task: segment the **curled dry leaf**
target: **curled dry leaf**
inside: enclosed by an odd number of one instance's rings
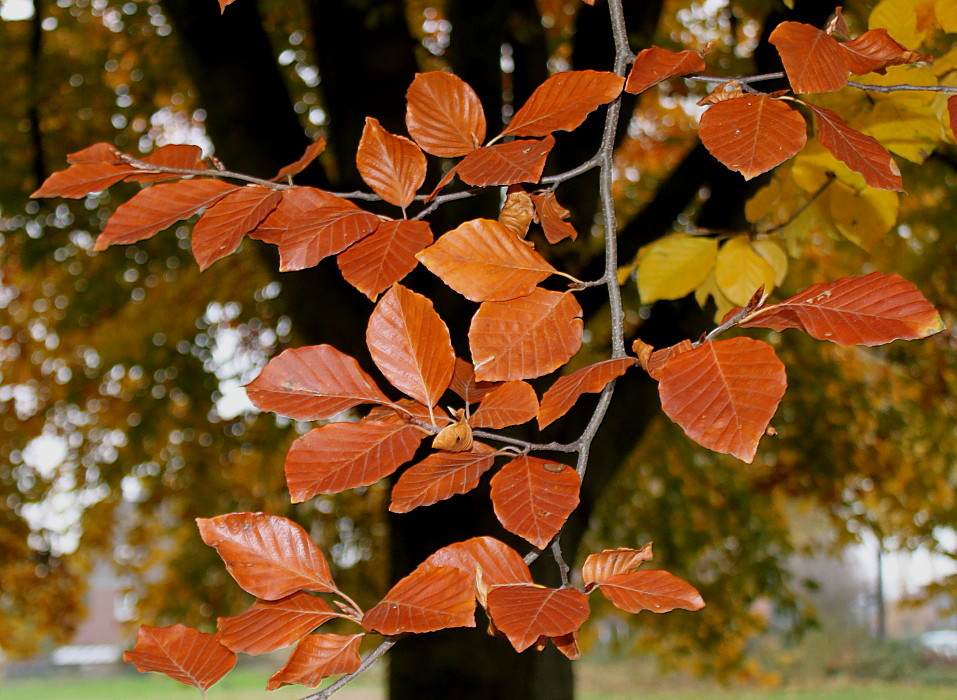
[[[244,236],[256,229],[259,225],[278,205],[282,199],[282,192],[260,186],[248,186],[228,194],[212,206],[208,208],[193,228],[191,243],[192,251],[201,271],[206,269],[214,262],[231,254],[237,250]]]
[[[186,219],[204,208],[212,205],[230,193],[237,191],[238,187],[216,179],[201,178],[160,184],[143,189],[127,202],[119,206],[96,241],[94,250],[101,251],[111,245],[134,243],[152,236],[180,220]]]
[[[298,684],[310,687],[316,687],[326,678],[332,675],[351,673],[357,670],[361,664],[359,645],[364,634],[347,635],[327,634],[307,635],[301,640],[285,665],[269,679],[266,689],[272,691],[286,685]]]
[[[457,568],[450,566],[418,567],[395,585],[378,604],[368,611],[361,622],[366,629],[386,635],[393,635],[405,632],[420,633],[455,627],[474,627],[475,600],[470,576]]]
[[[470,450],[473,444],[472,429],[465,417],[465,409],[459,409],[456,414],[456,421],[442,429],[433,440],[432,445],[434,449],[452,452],[464,452]]]
[[[170,627],[160,628],[142,625],[139,629],[134,650],[124,652],[124,662],[135,664],[140,672],[157,671],[184,684],[199,688],[204,692],[223,677],[235,666],[237,656],[218,641],[214,635],[178,624]]]
[[[662,367],[659,388],[663,411],[695,442],[714,451],[729,453],[748,463],[753,460],[758,445],[784,393],[787,383],[784,367],[769,344],[747,338],[734,338],[704,343],[698,347],[670,357]]]
[[[490,616],[497,629],[506,635],[516,651],[521,652],[536,644],[541,637],[560,637],[577,631],[588,617],[590,611],[587,597],[573,588],[557,589],[534,585],[513,584],[493,587],[488,592],[487,602]]]
[[[535,221],[541,224],[545,236],[549,243],[553,245],[567,238],[575,240],[578,234],[573,225],[566,220],[570,215],[569,210],[559,204],[553,191],[549,191],[542,195],[531,195],[531,199],[535,209]]]
[[[370,317],[366,336],[370,354],[375,364],[392,385],[426,406],[434,407],[449,385],[453,373],[455,357],[447,327],[435,311],[431,300],[396,283],[376,306]]]
[[[403,513],[447,499],[454,495],[467,493],[478,485],[481,476],[494,465],[495,450],[479,442],[472,442],[471,451],[463,452],[438,452],[430,455],[420,462],[406,469],[401,475],[392,490],[389,511],[397,513]]]
[[[268,411],[300,421],[328,419],[343,411],[363,403],[390,403],[369,375],[360,368],[356,360],[331,346],[326,344],[286,350],[271,360],[263,370],[245,389],[249,400],[262,411]]]
[[[947,99],[947,109],[950,127],[952,136],[957,140],[957,95],[953,95]]]
[[[833,111],[808,103],[807,105],[814,113],[818,136],[821,142],[829,152],[853,170],[861,174],[868,185],[881,189],[896,191],[903,191],[903,187],[900,170],[891,154],[875,139],[851,128]]]
[[[623,375],[635,362],[634,358],[619,358],[605,361],[588,366],[557,380],[543,395],[538,417],[538,426],[542,429],[567,413],[584,393],[600,393],[608,383],[617,377]]]
[[[811,25],[795,22],[783,22],[775,28],[769,37],[770,43],[774,44],[780,55],[789,81],[795,93],[820,93],[838,90],[847,84],[849,75],[848,54],[833,37]]]
[[[764,327],[780,331],[789,328],[803,330],[816,339],[830,341],[842,346],[857,345],[874,346],[900,339],[919,339],[936,333],[944,329],[943,321],[935,309],[914,285],[899,276],[876,272],[860,277],[846,277],[830,283],[818,284],[778,304],[761,307],[738,324],[744,327]]]
[[[301,172],[317,158],[326,149],[326,140],[322,137],[318,137],[314,142],[307,146],[303,154],[298,160],[284,167],[270,180],[274,182],[293,177]]]
[[[672,346],[653,352],[649,355],[645,369],[651,377],[657,380],[661,380],[663,368],[668,359],[675,355],[692,350],[694,347],[690,340],[683,340]]]
[[[703,143],[712,155],[729,168],[740,172],[746,179],[750,179],[777,166],[800,151],[806,143],[806,123],[801,115],[788,107],[781,101],[762,95],[746,95],[741,97],[720,102],[710,107],[701,117],[699,133]]]
[[[453,289],[472,301],[503,301],[529,295],[535,291],[537,284],[555,272],[552,266],[512,231],[500,222],[487,219],[477,219],[464,223],[440,237],[436,243],[417,254],[417,258],[434,274]]]
[[[714,105],[727,100],[740,98],[746,96],[737,80],[731,80],[731,81],[718,85],[708,95],[697,102],[697,106],[707,106]]]
[[[631,69],[624,88],[627,93],[638,94],[658,83],[673,77],[683,76],[704,70],[706,66],[702,56],[699,52],[690,50],[674,52],[656,46],[652,46],[639,52]]]
[[[260,599],[277,600],[302,590],[325,592],[337,592],[328,565],[322,553],[302,527],[288,519],[263,513],[248,512],[227,514],[208,519],[198,518],[197,523],[201,537],[206,544],[215,548],[225,564],[228,572],[244,590]]]
[[[456,173],[464,183],[478,187],[509,185],[520,183],[536,183],[540,180],[547,157],[554,145],[554,137],[550,136],[540,140],[522,139],[481,148],[468,154],[456,167]]]
[[[379,223],[378,217],[361,209],[349,201],[315,188],[305,187],[295,187],[283,191],[283,199],[277,207],[250,236],[278,246],[280,255],[280,271],[292,271],[312,267],[325,257],[336,254],[375,230]]]
[[[342,617],[341,613],[337,613],[319,597],[301,592],[273,601],[257,601],[245,612],[239,615],[218,618],[217,623],[219,641],[232,651],[256,655],[270,652],[293,644],[316,628],[335,617]]]
[[[525,237],[534,216],[534,208],[531,197],[520,185],[511,185],[508,189],[505,203],[499,215],[499,221],[507,228],[520,238]]]
[[[544,548],[558,532],[579,502],[580,479],[578,473],[568,465],[526,456],[511,460],[491,479],[491,497],[495,514],[498,519],[507,530],[525,539],[540,549]]]
[[[403,209],[413,202],[416,192],[425,180],[427,164],[425,156],[416,144],[404,137],[391,134],[381,127],[376,119],[367,116],[366,122],[358,148],[356,162],[361,178],[384,200]]]
[[[600,553],[589,555],[582,567],[582,573],[584,584],[589,588],[619,574],[628,573],[635,570],[644,562],[652,560],[652,542],[639,549],[620,548],[612,550],[605,550]]]
[[[678,609],[694,611],[704,607],[704,600],[696,589],[681,579],[667,572],[661,571],[635,571],[612,576],[599,583],[599,587],[605,597],[617,607],[627,612],[636,613],[645,610],[657,613],[663,613]]]
[[[529,568],[520,554],[504,543],[494,538],[485,536],[471,539],[444,547],[432,554],[421,566],[452,566],[466,573],[474,585],[476,597],[481,605],[487,609],[487,592],[493,586],[517,583],[534,584]]]
[[[537,396],[532,386],[523,381],[511,381],[503,384],[490,392],[483,400],[479,408],[472,417],[470,422],[473,427],[498,429],[514,425],[519,425],[535,418],[538,413],[539,408]]]
[[[558,650],[565,656],[571,660],[578,660],[582,656],[578,644],[578,631],[575,632],[550,638]]]
[[[581,308],[572,294],[536,289],[531,295],[503,302],[484,302],[470,323],[469,339],[477,380],[504,381],[538,377],[553,371],[567,362],[581,347],[583,326]]]
[[[407,93],[406,124],[410,135],[424,151],[438,157],[449,158],[464,155],[480,147],[485,138],[486,122],[482,106],[474,90],[454,74],[441,71],[417,74]]]
[[[337,256],[337,262],[344,279],[373,301],[383,292],[410,273],[418,263],[415,255],[433,242],[433,235],[429,224],[424,221],[406,220],[382,221],[373,233],[359,240]]]
[[[400,466],[412,458],[425,434],[418,428],[403,422],[365,421],[359,423],[340,422],[327,424],[311,431],[294,442],[287,455],[285,463],[285,475],[292,502],[299,503],[318,495],[336,493],[356,487],[370,485],[391,474]]]
[[[516,136],[544,136],[558,130],[571,131],[581,125],[587,116],[601,105],[613,101],[621,92],[624,80],[613,73],[604,71],[584,70],[557,73],[536,88],[526,102],[514,115],[503,133]]]

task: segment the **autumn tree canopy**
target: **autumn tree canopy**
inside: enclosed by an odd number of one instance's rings
[[[160,3],[38,5],[32,20],[0,22],[10,59],[34,66],[0,87],[19,108],[5,123],[4,236],[3,490],[5,644],[25,650],[44,634],[65,635],[78,613],[79,582],[105,554],[136,584],[143,621],[209,627],[220,616],[220,641],[235,652],[304,642],[271,686],[356,669],[359,635],[303,635],[336,616],[388,636],[416,632],[391,649],[390,680],[396,697],[419,694],[450,676],[484,697],[503,686],[529,697],[568,697],[573,633],[588,615],[584,594],[597,586],[614,606],[630,612],[667,606],[635,602],[636,580],[667,575],[683,585],[673,607],[699,608],[698,592],[665,571],[634,571],[653,538],[657,565],[692,582],[709,605],[700,613],[633,620],[637,636],[671,659],[725,672],[741,668],[743,643],[762,628],[748,607],[761,596],[795,606],[781,557],[804,543],[788,530],[796,509],[822,509],[834,519],[837,543],[867,530],[904,546],[936,546],[933,529],[950,524],[952,336],[939,332],[952,314],[953,227],[947,188],[953,178],[954,62],[949,33],[957,24],[950,4],[886,0],[875,7],[770,9],[765,4],[733,3],[717,10],[697,3],[457,3],[237,3],[226,9],[170,0]],[[238,576],[234,533],[252,526],[320,547],[300,580]],[[488,581],[492,559],[464,542],[497,542],[494,559],[548,546],[558,532],[570,564],[591,520],[594,543],[634,548],[630,565],[585,563],[580,583],[545,557]],[[501,633],[519,650],[552,639],[548,653],[521,655],[471,630],[419,633],[474,623],[472,590]],[[245,633],[278,600],[301,624],[265,641]],[[236,411],[223,395],[243,382],[252,404],[283,418]],[[457,542],[469,551],[469,565],[427,562]],[[531,623],[520,612],[549,590],[539,608],[563,612]],[[349,592],[339,612],[304,591]],[[433,618],[389,617],[389,608],[422,609],[425,595]],[[364,420],[310,425],[363,405]],[[391,571],[356,564],[388,551]],[[162,639],[142,630],[138,657]],[[248,608],[227,573],[260,601]],[[789,328],[839,347],[793,339]],[[448,388],[465,404],[447,411]]]

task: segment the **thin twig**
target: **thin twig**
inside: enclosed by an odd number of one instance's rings
[[[560,571],[562,586],[564,588],[569,586],[569,582],[568,575],[570,568],[563,558],[559,538],[557,535],[551,543],[551,551]]]
[[[575,177],[601,165],[601,154],[599,153],[588,160],[576,167],[562,173],[541,178],[540,184],[552,184],[556,185]]]
[[[494,440],[522,448],[524,452],[537,451],[542,451],[563,452],[570,453],[578,451],[578,442],[574,443],[566,444],[555,442],[544,444],[533,443],[522,440],[480,430],[473,430],[472,436],[477,437]]]
[[[888,93],[898,91],[917,91],[936,92],[953,94],[957,94],[957,87],[944,85],[916,85],[908,84],[878,85],[864,84],[852,81],[848,81],[848,86],[868,91],[883,93]]]
[[[340,689],[363,673],[391,648],[401,638],[406,634],[400,634],[386,638],[379,646],[365,657],[358,669],[341,677],[326,688],[322,690],[302,698],[302,700],[326,700]]]
[[[412,218],[412,220],[420,220],[430,214],[445,202],[463,199],[475,196],[479,194],[480,190],[468,190],[466,191],[446,194],[437,196],[432,202]],[[416,197],[417,201],[420,198]],[[426,198],[422,197],[423,201]]]
[[[165,173],[206,177],[212,176],[239,180],[279,190],[290,189],[290,185],[282,184],[236,172],[227,170],[221,170],[178,168],[153,164],[135,158],[126,154],[119,154],[119,159],[141,170],[145,173]]]
[[[753,82],[758,82],[768,80],[779,79],[786,76],[783,72],[773,72],[754,76],[734,77],[708,76],[685,76],[684,80],[717,84],[722,84],[734,81],[744,85]]]
[[[760,231],[761,234],[770,234],[781,230],[793,222],[822,195],[829,185],[834,181],[835,177],[833,173],[828,173],[827,178],[823,184],[803,203],[784,221],[766,230]]]

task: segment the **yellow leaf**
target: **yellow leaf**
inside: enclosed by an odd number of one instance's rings
[[[883,28],[890,32],[891,36],[907,48],[912,50],[921,44],[925,37],[925,33],[919,30],[918,25],[917,10],[920,3],[915,0],[883,0],[874,9],[869,16],[868,25],[869,29]]]
[[[752,247],[749,237],[744,234],[732,238],[723,245],[718,253],[715,269],[715,279],[718,287],[730,301],[737,305],[745,305],[760,286],[765,285],[765,292],[769,293],[775,285],[776,273],[771,264],[757,253]]]
[[[852,170],[836,158],[814,138],[796,158],[792,168],[793,177],[796,184],[810,194],[815,192],[826,183],[829,173],[833,173],[838,180],[858,190],[866,186],[862,175]]]
[[[715,300],[716,310],[714,317],[715,322],[720,323],[728,311],[738,306],[728,299],[720,289],[716,282],[713,270],[701,285],[695,291],[695,298],[701,308],[705,307],[709,296]]]
[[[717,243],[714,239],[677,233],[665,237],[641,249],[638,258],[638,287],[642,304],[648,304],[660,299],[679,299],[694,291],[704,280],[714,267],[717,251]]]
[[[775,272],[775,285],[780,286],[786,277],[788,269],[788,256],[786,252],[779,244],[772,240],[766,238],[757,240],[752,243],[752,248],[771,265]]]
[[[867,187],[857,191],[839,182],[835,182],[829,191],[829,204],[834,223],[839,232],[849,240],[864,249],[869,251],[882,240],[896,223],[899,206],[899,196],[894,192]]]
[[[933,65],[933,70],[938,79],[957,70],[957,48],[954,48],[942,56],[935,58]],[[956,5],[957,0],[953,0]]]
[[[921,163],[933,152],[944,135],[944,128],[939,120],[933,103],[922,105],[919,111],[905,107],[893,102],[885,101],[877,105],[868,118],[866,127],[862,128],[862,132],[875,138],[888,150],[912,162]]]
[[[947,33],[957,33],[957,0],[937,0],[934,5],[935,12],[938,25]]]

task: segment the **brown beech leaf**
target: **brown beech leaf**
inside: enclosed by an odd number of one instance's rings
[[[497,518],[507,530],[527,540],[540,549],[544,548],[561,528],[567,518],[579,503],[580,478],[574,469],[564,464],[527,456],[514,459],[497,472],[491,481],[491,497]]]
[[[362,418],[360,422],[386,422],[410,424],[410,419],[428,422],[434,418],[434,425],[442,426],[451,422],[449,416],[439,407],[430,408],[412,399],[403,398],[387,406],[383,405],[373,407],[367,415]]]
[[[472,186],[481,187],[508,185],[520,183],[536,183],[540,180],[546,159],[554,144],[554,138],[550,135],[540,140],[522,139],[481,148],[468,154],[456,167],[456,173],[463,182]]]
[[[607,599],[618,608],[631,613],[637,613],[643,610],[659,613],[669,612],[676,609],[695,611],[704,607],[704,600],[696,589],[681,579],[665,571],[633,571],[612,576],[600,582],[598,586]]]
[[[66,156],[66,160],[69,164],[88,163],[103,163],[120,164],[120,152],[111,144],[104,142],[99,142],[78,151],[71,153]]]
[[[404,632],[421,633],[456,627],[475,627],[474,612],[475,604],[473,588],[469,575],[453,566],[437,566],[433,567],[420,567],[398,582],[384,597],[380,602],[365,614],[362,623],[365,629],[387,635],[394,635]]]
[[[957,139],[957,95],[953,95],[947,99],[947,108],[950,126],[952,135]]]
[[[301,157],[293,163],[283,167],[271,180],[275,182],[293,177],[301,172],[317,158],[326,149],[326,140],[322,137],[318,137],[315,141],[308,146]]]
[[[225,12],[225,8],[237,0],[218,0],[220,8],[221,8],[221,13]]]
[[[300,421],[328,419],[341,412],[362,403],[390,404],[389,400],[352,357],[326,344],[285,350],[270,361],[257,378],[245,387],[248,398],[259,410],[272,412]]]
[[[389,511],[396,513],[403,513],[447,499],[454,495],[467,493],[477,486],[481,476],[493,466],[495,455],[495,450],[481,443],[473,442],[471,452],[439,452],[431,454],[422,461],[405,470],[401,475],[392,490]]]
[[[573,225],[564,219],[571,213],[557,202],[554,192],[550,191],[542,195],[530,195],[535,209],[536,218],[542,227],[544,235],[550,244],[555,244],[566,238],[575,240],[578,234]]]
[[[30,197],[35,198],[55,197],[74,198],[81,198],[92,192],[102,191],[119,182],[129,175],[138,172],[137,168],[124,164],[116,164],[109,162],[94,162],[80,161],[61,171],[52,173]]]
[[[96,241],[94,250],[101,251],[114,244],[130,244],[150,237],[178,221],[188,218],[204,207],[209,207],[227,195],[241,188],[216,179],[192,179],[154,185],[143,189],[127,202],[119,206]]]
[[[838,90],[847,84],[849,76],[848,54],[835,39],[817,28],[807,24],[789,21],[779,24],[770,35],[769,40],[777,49],[781,57],[790,84],[795,93],[820,93]]]
[[[571,660],[578,660],[582,656],[578,644],[578,634],[577,630],[575,632],[550,638],[560,652],[565,656]]]
[[[218,637],[221,643],[233,651],[256,655],[265,653],[294,644],[302,637],[329,620],[343,615],[333,610],[322,598],[302,592],[298,592],[284,598],[273,601],[257,601],[243,614],[217,618]]]
[[[417,254],[418,260],[450,287],[472,301],[503,301],[529,295],[535,291],[537,284],[555,272],[555,268],[513,232],[500,222],[487,219],[477,219],[464,223],[440,237],[436,243]]]
[[[628,93],[637,94],[669,78],[687,75],[704,70],[706,66],[702,56],[699,52],[690,50],[674,52],[656,46],[652,46],[639,52],[628,76],[624,89]]]
[[[367,116],[356,158],[357,167],[362,178],[383,200],[404,209],[413,201],[416,193],[425,180],[427,166],[426,159],[420,148],[412,141],[404,137],[391,134],[382,127],[376,119]]]
[[[728,453],[748,463],[752,461],[758,445],[784,393],[787,383],[784,367],[771,346],[763,342],[741,337],[704,343],[696,348],[670,357],[662,367],[659,388],[663,411],[695,442],[714,451]]]
[[[302,590],[333,592],[337,590],[324,556],[302,527],[288,519],[263,513],[247,512],[228,514],[209,519],[197,518],[197,523],[201,537],[206,544],[216,549],[230,574],[244,590],[260,599],[277,600]]]
[[[124,662],[135,664],[140,672],[156,671],[182,683],[198,688],[204,692],[222,678],[236,665],[236,655],[220,643],[213,635],[178,624],[170,627],[160,628],[142,625],[139,629],[134,650],[124,652]]]
[[[492,390],[500,384],[493,382],[476,382],[473,366],[468,362],[457,357],[449,389],[468,403],[478,403]]]
[[[899,168],[890,153],[875,139],[851,128],[833,111],[808,103],[807,106],[813,111],[820,141],[834,156],[856,172],[860,173],[868,185],[876,188],[895,191],[904,191]]]
[[[516,380],[507,382],[488,393],[469,422],[475,428],[487,428],[498,429],[510,426],[522,424],[538,416],[539,408],[537,396],[533,388],[525,382]]]
[[[318,189],[307,187],[295,187],[283,190],[283,199],[277,207],[250,236],[278,246],[280,255],[280,271],[293,271],[315,266],[322,258],[339,253],[352,244],[375,230],[380,221],[378,217],[361,209],[349,201]]]
[[[278,205],[283,198],[280,191],[258,186],[248,186],[230,193],[206,210],[194,227],[192,234],[192,252],[201,270],[205,270],[214,262],[235,252],[238,248],[244,236],[255,229]]]
[[[702,142],[713,156],[730,169],[740,172],[748,180],[773,168],[799,152],[806,143],[806,124],[803,117],[780,101],[765,95],[750,95],[722,101],[710,107],[701,117],[699,132]]]
[[[312,430],[296,440],[288,452],[285,463],[286,479],[292,502],[299,503],[318,495],[336,493],[349,489],[372,484],[391,474],[400,466],[411,459],[425,434],[415,426],[398,422],[364,421],[360,423],[340,422],[327,424]]]
[[[438,157],[448,158],[464,155],[480,147],[485,138],[486,130],[486,121],[482,106],[474,90],[457,76],[443,71],[434,71],[417,74],[407,93],[406,124],[410,135],[424,151]]]
[[[156,151],[141,159],[142,162],[164,167],[181,169],[198,170],[207,169],[202,160],[202,149],[198,146],[187,144],[169,144],[159,147]],[[179,178],[183,175],[172,173],[155,173],[143,172],[142,168],[137,167],[138,174],[128,176],[125,180],[129,182],[147,183]]]
[[[520,185],[511,185],[508,189],[506,200],[498,219],[502,224],[520,238],[525,238],[534,216],[534,208],[531,197]]]
[[[492,586],[517,583],[534,584],[529,568],[520,554],[504,543],[494,538],[485,536],[473,538],[441,548],[427,558],[420,567],[433,566],[452,566],[466,573],[475,587],[480,604],[486,606],[487,590]]]
[[[385,377],[399,390],[427,406],[435,406],[449,384],[453,373],[455,357],[447,327],[435,311],[429,299],[396,283],[378,303],[370,317],[367,332],[367,344],[373,361]]]
[[[535,644],[541,636],[560,637],[577,631],[589,616],[589,603],[585,595],[572,588],[556,589],[530,584],[511,584],[491,588],[487,599],[490,616],[496,627],[506,635],[516,651],[521,652]]]
[[[538,417],[539,429],[542,429],[567,413],[584,393],[600,393],[610,381],[624,374],[628,368],[635,364],[635,359],[629,357],[604,361],[582,368],[571,374],[560,378],[543,394]]]
[[[855,39],[838,44],[845,52],[845,59],[851,72],[857,75],[861,75],[871,72],[885,73],[887,68],[893,66],[933,60],[931,56],[924,56],[908,50],[892,38],[884,28],[877,28],[865,32]]]
[[[285,665],[269,679],[266,690],[271,691],[287,685],[298,684],[310,687],[316,687],[326,678],[332,675],[352,673],[360,667],[359,645],[364,634],[347,635],[327,634],[316,634],[306,636],[301,640]]]
[[[789,328],[803,330],[816,339],[830,341],[842,346],[857,345],[875,346],[899,339],[909,340],[923,338],[941,331],[945,327],[938,313],[914,285],[899,276],[874,272],[862,277],[846,277],[831,283],[817,284],[778,304],[762,307],[739,323],[742,327],[764,327],[780,331]]]
[[[589,70],[558,72],[536,88],[526,102],[514,115],[502,134],[530,137],[545,136],[558,130],[571,131],[581,125],[587,116],[601,105],[611,102],[621,93],[624,79],[610,72]]]
[[[586,559],[582,567],[583,580],[586,585],[586,591],[595,585],[601,583],[611,577],[621,574],[628,573],[636,569],[644,562],[652,559],[652,543],[648,543],[639,550],[624,548],[603,551],[596,554],[590,554]]]
[[[694,349],[694,347],[690,340],[683,340],[676,344],[660,350],[652,352],[647,361],[646,370],[652,378],[660,381],[662,376],[662,370],[666,361],[671,357]]]
[[[344,279],[373,301],[384,291],[410,273],[417,264],[416,254],[434,241],[429,222],[409,220],[382,221],[373,233],[363,238],[338,255],[337,262]]]
[[[731,80],[715,87],[708,95],[697,102],[697,106],[707,106],[714,105],[729,100],[744,97],[746,93],[742,90],[739,82],[735,80]]]
[[[567,362],[581,347],[583,326],[581,307],[570,292],[565,293],[536,289],[531,295],[503,302],[484,302],[471,321],[469,333],[469,341],[475,366],[475,377],[481,381],[505,381],[538,377],[553,371]]]

